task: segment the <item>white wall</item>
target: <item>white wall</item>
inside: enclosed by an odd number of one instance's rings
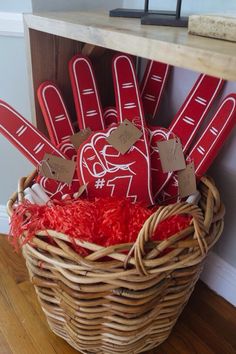
[[[2,1],[0,3],[0,11],[1,15],[0,20],[5,23],[4,27],[6,31],[0,33],[0,98],[6,101],[18,110],[21,114],[30,119],[29,97],[27,75],[25,45],[23,35],[20,31],[17,38],[15,31],[9,36],[13,30],[11,24],[8,25],[7,14],[9,12],[15,12],[20,13],[24,11],[31,11],[31,0],[17,1]],[[5,205],[11,193],[15,191],[17,187],[17,182],[18,178],[27,174],[33,169],[32,165],[28,163],[4,137],[0,135],[0,163],[1,169],[0,182],[0,205]]]
[[[0,59],[0,76],[1,80],[0,89],[0,98],[4,100],[17,109],[23,116],[30,118],[28,84],[27,79],[25,50],[23,37],[12,37],[0,36],[0,50],[1,54]],[[1,171],[0,204],[5,204],[9,196],[16,188],[18,178],[30,172],[33,168],[2,135],[0,138],[0,161]]]
[[[84,11],[89,10],[109,10],[117,7],[121,7],[123,3],[123,0],[95,0],[97,1],[91,0],[46,0],[48,1],[42,0],[32,0],[32,3],[33,11],[37,12],[38,11],[60,11],[65,10],[67,11],[79,9]]]
[[[26,12],[31,12],[32,10],[31,0],[0,0],[0,11],[7,12],[21,12],[19,13]]]
[[[0,75],[1,79],[0,90],[0,98],[4,100],[17,109],[22,114],[26,117],[30,117],[28,91],[28,85],[26,73],[25,53],[24,44],[24,39],[15,37],[6,37],[0,36],[0,50],[1,54],[0,59]],[[0,136],[0,159],[1,173],[0,204],[5,204],[10,195],[16,188],[16,183],[19,177],[23,176],[33,169],[27,162],[4,137]]]
[[[182,8],[183,14],[186,13],[186,14],[201,13],[205,12],[210,13],[220,13],[230,12],[228,13],[236,12],[236,4],[235,0],[229,0],[225,1],[219,0],[200,0],[196,1],[182,0]],[[150,9],[157,10],[175,10],[176,0],[149,0]],[[124,0],[124,7],[129,8],[143,8],[144,4],[144,0]]]

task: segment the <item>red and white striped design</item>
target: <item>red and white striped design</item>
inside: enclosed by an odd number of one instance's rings
[[[63,154],[40,132],[28,121],[24,118],[9,105],[0,99],[0,131],[17,149],[21,151],[24,156],[35,166],[39,165],[43,159],[45,153],[53,153],[59,157],[66,158]]]
[[[69,114],[60,91],[56,84],[50,81],[42,82],[37,91],[38,99],[42,112],[49,135],[51,142],[57,145],[69,139],[70,136],[74,134],[74,130],[70,119]]]
[[[211,120],[201,136],[195,144],[192,149],[187,156],[187,161],[194,161],[195,171],[197,179],[200,179],[206,172],[212,163],[214,159],[225,142],[236,123],[236,94],[231,94],[224,99],[217,111]],[[174,174],[166,186],[158,197],[159,201],[162,202],[167,199],[175,197],[178,195],[178,183],[177,176],[178,175]],[[172,201],[176,201],[176,198]]]
[[[141,96],[142,99],[144,112],[146,119],[154,119],[159,108],[161,100],[165,85],[166,85],[170,67],[169,65],[159,62],[153,61],[149,61],[147,66],[140,86]]]
[[[0,99],[0,132],[35,166],[38,167],[42,163],[45,153],[53,154],[62,158],[66,158],[64,154],[56,147],[40,132],[28,121],[24,118],[9,105]],[[58,198],[64,193],[73,193],[78,190],[79,186],[76,174],[75,176],[72,185],[63,184],[53,180],[39,176],[38,180],[43,180],[43,185],[44,189],[50,196],[54,195]]]
[[[205,173],[210,166],[222,146],[232,130],[236,122],[236,94],[231,94],[226,97],[221,104],[216,113],[212,119],[209,123],[204,132],[200,138],[193,147],[188,156],[188,160],[194,161],[195,167],[195,171],[197,178],[201,178]]]
[[[129,56],[125,55],[116,55],[113,60],[113,66],[112,68],[115,97],[118,117],[118,123],[120,123],[127,119],[134,123],[142,129],[146,128],[146,123],[144,117],[143,108],[139,89],[134,67],[132,60]]]
[[[194,85],[182,106],[174,118],[169,128],[174,134],[180,138],[183,148],[184,153],[188,149],[194,138],[199,127],[211,108],[215,98],[217,97],[224,83],[224,80],[210,76],[201,74]]]
[[[103,114],[96,82],[92,66],[90,60],[86,57],[81,54],[77,54],[71,59],[69,63],[69,69],[70,77],[74,99],[76,109],[78,124],[80,129],[84,129],[89,127],[92,131],[96,131],[104,129],[105,127],[103,119]]]
[[[148,205],[153,204],[150,176],[150,159],[148,135],[146,131],[145,123],[141,101],[138,85],[132,60],[127,55],[116,55],[113,61],[113,75],[116,104],[118,115],[118,122],[123,122],[126,118],[137,125],[142,131],[143,135],[126,154],[122,155],[105,140],[115,130],[117,126],[113,126],[102,132],[95,133],[79,148],[78,155],[78,171],[80,182],[87,185],[88,197],[112,196],[129,198],[133,201],[140,201],[144,202]]]
[[[224,81],[220,79],[201,74],[197,80],[194,86],[191,90],[184,103],[174,118],[169,128],[169,132],[168,135],[166,129],[160,128],[153,128],[151,134],[152,175],[153,185],[153,191],[155,198],[158,196],[170,179],[173,173],[164,173],[162,172],[157,143],[163,140],[164,135],[167,140],[172,137],[179,137],[182,144],[183,151],[186,153],[188,150],[191,142],[192,142],[204,119],[207,115],[214,101],[223,85]]]

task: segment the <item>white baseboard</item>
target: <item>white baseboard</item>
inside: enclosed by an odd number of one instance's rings
[[[206,284],[214,291],[225,299],[233,305],[236,306],[236,268],[235,268],[225,261],[215,253],[212,252],[208,255],[204,269],[201,275],[201,280]]]
[[[0,205],[0,231],[1,235],[3,233],[8,234],[9,230],[9,222],[8,215],[6,210],[6,206],[2,205]]]
[[[0,35],[3,36],[23,36],[24,32],[23,19],[23,17],[21,13],[1,12],[0,13]]]

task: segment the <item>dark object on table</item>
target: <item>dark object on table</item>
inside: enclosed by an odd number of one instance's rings
[[[176,11],[175,11],[149,10],[149,0],[145,0],[144,5],[144,10],[136,9],[129,9],[121,8],[115,9],[110,11],[110,16],[113,17],[139,18],[141,19],[141,24],[152,25],[167,26],[184,27],[188,27],[188,17],[181,17],[181,8],[182,0],[177,0]]]

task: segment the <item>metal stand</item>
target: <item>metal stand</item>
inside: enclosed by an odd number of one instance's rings
[[[188,17],[181,17],[181,10],[182,0],[177,0],[176,11],[159,11],[149,10],[149,0],[145,0],[144,6],[144,10],[132,9],[125,9],[121,8],[115,9],[110,11],[110,16],[113,17],[139,18],[141,19],[141,24],[148,25],[170,26],[181,27],[188,27]]]
[[[144,10],[138,9],[134,9],[116,8],[118,9],[110,10],[110,13],[109,13],[111,17],[116,17],[135,18],[141,18],[147,14]],[[149,14],[157,14],[164,15],[175,16],[175,11],[170,11],[168,12],[160,10],[160,11],[149,10],[148,13]]]

